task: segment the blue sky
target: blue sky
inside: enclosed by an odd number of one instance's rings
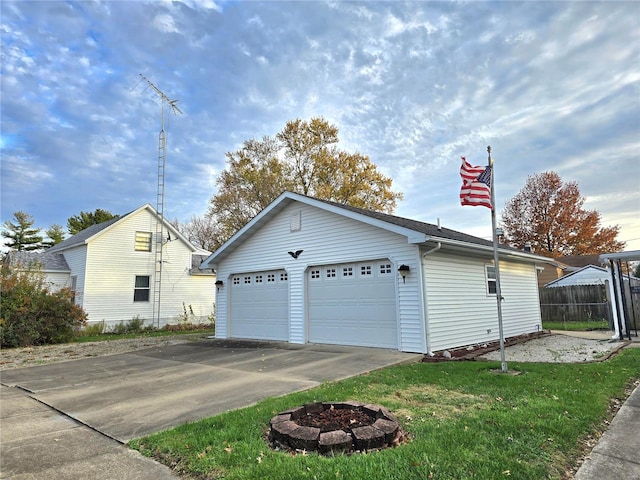
[[[165,216],[183,221],[206,212],[218,173],[225,168],[225,152],[237,150],[244,140],[277,134],[290,119],[321,116],[338,126],[342,149],[365,154],[392,180],[394,189],[405,193],[395,214],[444,226],[486,238],[491,236],[490,211],[481,207],[461,207],[458,200],[460,155],[476,165],[486,164],[488,144],[494,152],[498,214],[532,174],[554,170],[566,181],[577,181],[587,208],[600,211],[603,226],[621,225],[619,240],[627,241],[627,250],[640,249],[640,2],[314,2],[114,1],[82,2],[1,1],[1,221],[10,220],[17,209],[30,213],[42,229],[56,223],[65,226],[68,217],[98,208],[121,214],[156,201],[158,138],[162,113],[156,94],[139,81],[141,72],[178,104],[184,115],[165,114],[167,149]]]

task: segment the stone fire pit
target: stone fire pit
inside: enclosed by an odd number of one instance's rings
[[[272,447],[304,451],[317,451],[323,455],[340,452],[346,453],[378,449],[396,446],[401,442],[404,436],[397,421],[391,412],[384,406],[348,401],[331,403],[325,402],[315,402],[281,412],[271,419],[268,437]]]

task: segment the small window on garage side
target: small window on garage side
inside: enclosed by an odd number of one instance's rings
[[[267,283],[274,283],[276,279],[275,274],[267,274]]]
[[[141,232],[137,231],[135,234],[135,251],[151,252],[152,236],[152,232]]]
[[[485,265],[487,292],[488,295],[497,295],[497,286],[495,266],[491,265]]]
[[[258,284],[262,284],[263,282],[263,276],[261,275],[256,275],[255,278],[255,283]]]
[[[150,276],[135,276],[134,298],[134,302],[148,302],[150,297]]]
[[[244,282],[245,286],[247,284],[251,284],[251,276],[245,276],[244,278]]]
[[[383,275],[391,274],[391,264],[389,263],[382,263],[384,264],[380,264],[380,274]]]
[[[288,279],[288,274],[285,272],[280,274],[280,281],[282,282],[286,282]]]
[[[310,273],[311,277],[311,279],[320,279],[320,270],[318,269],[312,269]]]
[[[353,275],[353,267],[343,267],[342,270],[342,276],[345,277],[352,277]]]
[[[235,285],[239,285],[240,283],[240,278],[236,276],[237,277],[233,277],[233,284]]]
[[[335,278],[336,276],[336,269],[334,268],[327,268],[326,271],[326,278]]]
[[[360,270],[360,275],[363,276],[368,276],[372,275],[372,266],[370,265],[361,265]]]

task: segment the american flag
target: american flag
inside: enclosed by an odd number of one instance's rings
[[[465,157],[461,157],[462,161],[462,165],[460,169],[460,173],[463,182],[460,193],[460,197],[461,205],[482,206],[492,209],[491,198],[491,166],[472,166],[467,162]]]

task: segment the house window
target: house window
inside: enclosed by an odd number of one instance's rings
[[[285,272],[280,274],[280,281],[282,282],[286,282],[288,279],[288,274]]]
[[[262,284],[263,282],[263,276],[261,275],[256,275],[255,279],[255,283],[258,284]]]
[[[267,277],[267,283],[271,283],[275,282],[275,274],[268,274]]]
[[[385,263],[384,264],[380,264],[380,274],[384,275],[389,274],[391,274],[391,264]]]
[[[251,284],[251,277],[249,276],[245,276],[244,279],[244,284]]]
[[[150,297],[150,276],[135,276],[134,298],[134,302],[148,302]]]
[[[314,270],[311,270],[311,278],[314,279],[319,279],[320,277],[320,270],[316,269],[312,269]]]
[[[497,293],[496,271],[494,265],[485,265],[486,280],[487,286],[487,295],[496,295]]]
[[[239,285],[240,283],[240,278],[236,276],[237,277],[233,277],[233,284],[235,285]]]
[[[371,265],[363,265],[361,266],[361,270],[360,272],[361,276],[367,276],[372,275],[372,269]]]
[[[152,236],[152,232],[135,232],[135,251],[151,252]]]
[[[334,268],[327,268],[326,271],[326,277],[329,278],[335,278],[336,276],[336,269]]]
[[[342,272],[342,276],[345,277],[352,277],[353,275],[353,267],[343,267]]]

